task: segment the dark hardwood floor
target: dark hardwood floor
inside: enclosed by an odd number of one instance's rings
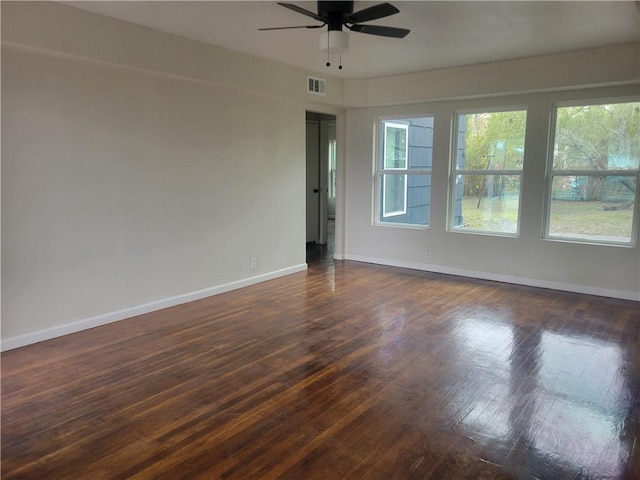
[[[334,262],[318,254],[309,271],[4,353],[2,357],[2,479],[116,479],[135,478],[196,479],[640,479],[640,307],[638,303],[349,262]]]

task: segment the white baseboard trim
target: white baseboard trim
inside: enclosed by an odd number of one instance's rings
[[[636,301],[640,301],[640,292],[633,292],[580,285],[542,280],[516,276],[475,271],[422,263],[380,258],[349,254],[344,254],[344,259],[367,263],[398,267],[474,278],[548,289],[584,294],[607,297]]]
[[[308,267],[306,263],[259,275],[221,285],[200,290],[116,311],[61,325],[33,332],[2,340],[0,350],[5,351],[88,329],[140,315],[181,304],[234,290],[298,272],[305,271]]]

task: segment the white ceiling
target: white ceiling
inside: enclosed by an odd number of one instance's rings
[[[411,33],[404,39],[386,38],[350,32],[350,48],[342,57],[343,70],[337,70],[338,57],[331,58],[332,67],[326,68],[326,51],[320,51],[319,38],[324,29],[308,30],[257,31],[259,27],[303,25],[314,24],[314,20],[280,6],[272,1],[119,1],[60,2],[65,4],[188,38],[338,77],[365,78],[496,61],[568,51],[640,40],[640,10],[637,2],[629,1],[518,1],[498,2],[476,1],[389,1],[401,10],[399,14],[369,23],[410,29]],[[316,11],[316,2],[290,1],[308,10]],[[355,1],[356,11],[382,2]]]

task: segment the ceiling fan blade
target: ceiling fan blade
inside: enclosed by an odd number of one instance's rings
[[[326,23],[326,19],[319,15],[315,13],[305,9],[293,4],[287,3],[278,2],[278,5],[282,6],[289,9],[301,14],[312,18],[321,22]]]
[[[391,27],[372,25],[361,25],[357,25],[347,26],[350,30],[357,32],[374,35],[388,37],[399,38],[403,38],[407,36],[410,32],[410,30],[406,29]]]
[[[321,28],[325,25],[324,24],[320,25],[316,25],[298,26],[274,27],[262,28],[258,28],[259,31],[280,30],[289,29],[303,29],[301,28],[312,29]]]
[[[356,12],[344,18],[343,23],[355,24],[369,21],[393,15],[399,13],[399,9],[388,3],[376,5]]]

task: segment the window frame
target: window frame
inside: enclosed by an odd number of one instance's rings
[[[421,176],[428,175],[431,179],[433,167],[429,168],[409,169],[409,133],[410,119],[429,118],[433,119],[435,131],[435,115],[430,113],[419,114],[384,116],[376,117],[374,130],[376,134],[373,167],[373,225],[377,226],[396,227],[411,229],[430,229],[430,224],[394,222],[393,218],[407,213],[408,192],[409,178],[413,176]],[[406,129],[407,133],[405,164],[404,168],[384,168],[385,160],[384,155],[385,151],[386,129],[388,125]],[[386,175],[398,175],[404,172],[404,211],[390,212],[384,213],[384,190],[386,186]],[[407,123],[398,123],[404,121]]]
[[[528,105],[503,105],[499,106],[474,108],[468,109],[457,109],[452,112],[451,125],[451,141],[449,191],[447,197],[447,232],[464,234],[516,238],[520,237],[522,206],[522,191],[524,179],[524,167],[527,141]],[[479,169],[458,169],[459,115],[471,115],[471,114],[516,112],[525,111],[525,126],[523,146],[523,165],[520,170],[508,169],[497,170]],[[518,206],[518,218],[516,231],[512,233],[492,230],[467,230],[453,225],[454,219],[454,198],[458,177],[464,175],[493,176],[518,176],[520,183]]]
[[[624,170],[618,169],[607,170],[583,169],[576,169],[558,170],[554,169],[557,118],[559,108],[572,107],[608,105],[622,103],[633,103],[640,102],[640,97],[616,97],[614,98],[602,98],[572,101],[566,101],[554,102],[551,108],[548,137],[548,146],[545,179],[544,210],[544,216],[542,232],[542,239],[548,241],[566,243],[630,248],[634,248],[637,244],[638,226],[640,219],[639,209],[640,199],[637,189],[640,184],[640,168]],[[553,178],[572,177],[614,177],[616,176],[628,176],[636,179],[636,189],[631,229],[631,237],[629,242],[608,241],[600,239],[590,239],[582,237],[562,236],[552,235],[550,231],[551,223],[551,209],[553,190]]]

